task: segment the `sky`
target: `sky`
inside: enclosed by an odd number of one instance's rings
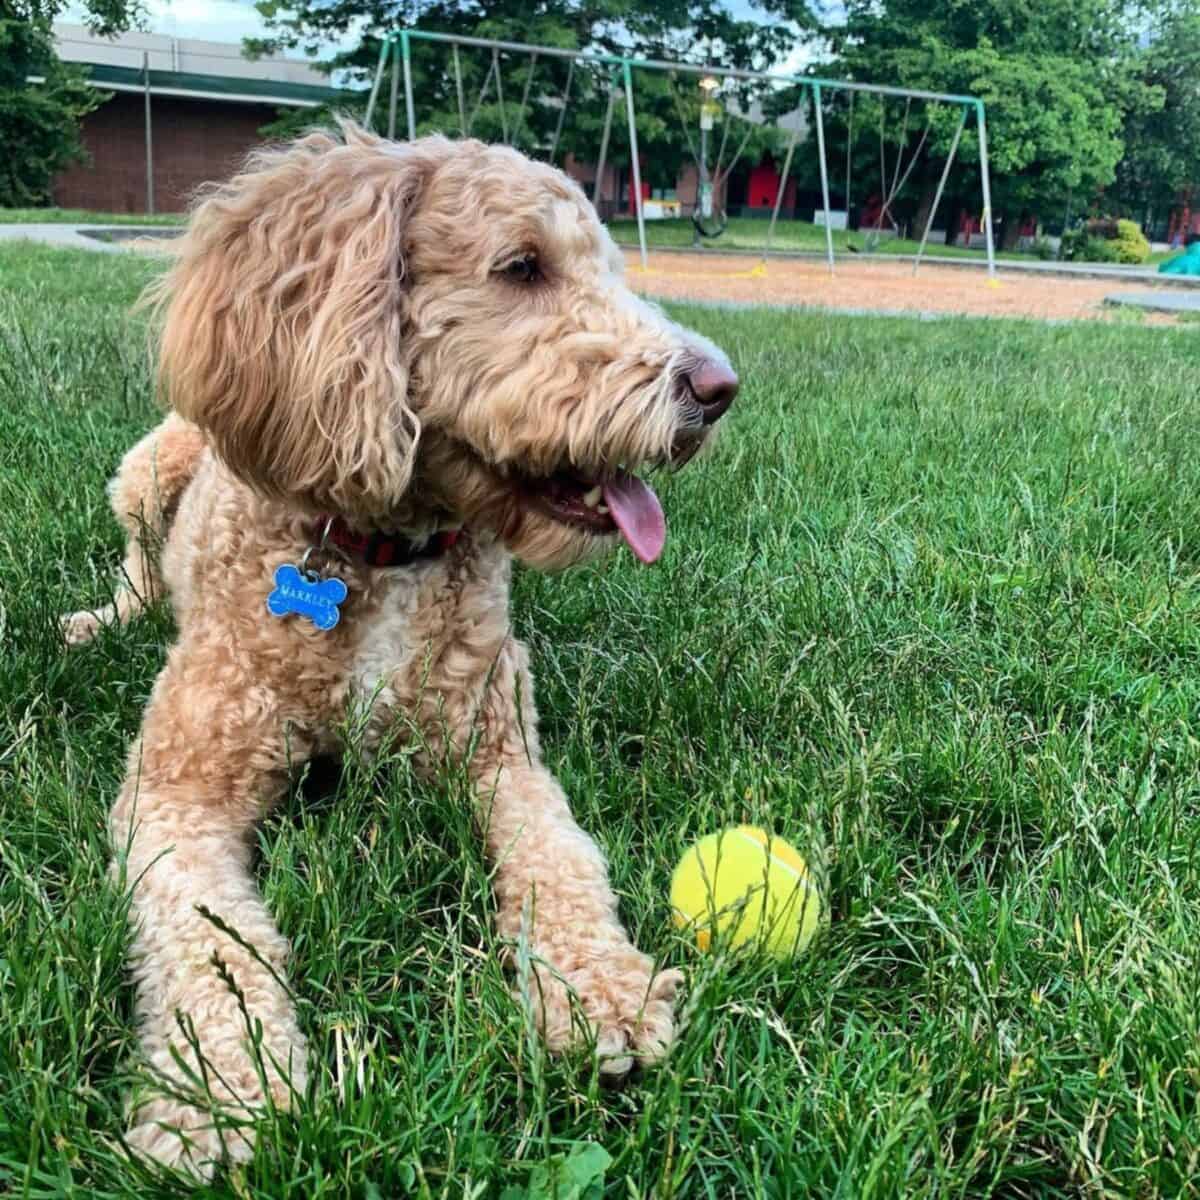
[[[268,32],[263,19],[255,8],[252,0],[145,0],[147,15],[146,28],[150,32],[177,37],[236,43],[249,36],[263,36]],[[63,12],[62,20],[82,23],[83,5],[73,2]],[[331,44],[327,52],[332,53],[338,46]],[[297,51],[288,56],[305,57]]]
[[[264,33],[263,20],[250,2],[242,3],[237,0],[148,0],[146,7],[148,14],[147,27],[150,32],[218,41],[239,41],[244,37]],[[62,19],[78,23],[82,21],[83,5],[74,2],[64,11]]]

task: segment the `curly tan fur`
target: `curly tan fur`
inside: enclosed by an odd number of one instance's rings
[[[284,1107],[305,1091],[305,1046],[282,980],[287,951],[249,872],[251,831],[306,757],[335,749],[347,706],[369,704],[368,743],[415,727],[429,759],[458,756],[476,783],[478,821],[495,868],[498,933],[509,940],[527,929],[537,961],[534,995],[546,1041],[557,1050],[576,1037],[570,1001],[577,998],[608,1071],[658,1059],[671,1043],[677,972],[659,972],[623,933],[601,852],[574,821],[562,789],[541,763],[527,654],[510,633],[508,590],[511,557],[552,570],[613,546],[616,537],[550,511],[537,497],[556,470],[604,481],[619,467],[688,461],[711,429],[685,381],[698,364],[726,364],[719,350],[632,295],[621,282],[621,258],[578,187],[560,173],[507,149],[435,138],[395,146],[349,125],[252,156],[243,172],[199,200],[175,262],[154,295],[161,313],[161,385],[174,413],[125,457],[111,497],[131,540],[124,587],[110,608],[65,618],[68,640],[87,640],[100,622],[128,620],[166,584],[180,635],[154,688],[110,822],[115,847],[132,895],[142,1047],[162,1086],[136,1102],[131,1145],[204,1174],[219,1157],[251,1152],[252,1126],[221,1130],[216,1113],[251,1118],[269,1100]],[[417,540],[443,528],[465,531],[447,555],[400,569],[339,566],[349,592],[340,624],[324,633],[299,617],[272,618],[264,606],[277,565],[300,561],[321,512],[336,513],[361,529],[398,528]],[[262,1029],[260,1061],[250,1050],[243,1006]],[[190,1071],[203,1072],[208,1095],[188,1095]],[[535,279],[509,269],[536,260]],[[152,548],[163,539],[160,577]]]

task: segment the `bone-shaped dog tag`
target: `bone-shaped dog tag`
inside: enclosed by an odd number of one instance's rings
[[[304,573],[294,564],[281,564],[276,570],[274,577],[275,586],[266,601],[268,610],[273,616],[282,617],[294,614],[307,618],[318,630],[329,631],[336,626],[340,618],[340,605],[347,597],[347,587],[341,579],[334,577],[323,578]]]

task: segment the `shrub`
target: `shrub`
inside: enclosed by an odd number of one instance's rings
[[[1129,219],[1091,218],[1080,228],[1064,233],[1060,253],[1063,259],[1069,261],[1141,264],[1150,257],[1151,247],[1137,223]]]
[[[1138,224],[1131,220],[1122,219],[1117,222],[1118,234],[1111,244],[1116,247],[1117,261],[1123,263],[1142,264],[1150,257],[1151,247]]]
[[[1084,253],[1084,261],[1103,263],[1114,263],[1119,261],[1115,242],[1109,239],[1090,237],[1085,240]]]
[[[1085,231],[1081,229],[1072,229],[1063,231],[1060,241],[1060,258],[1065,261],[1078,261],[1080,257],[1081,242],[1087,237]]]
[[[1096,217],[1082,225],[1079,229],[1071,229],[1062,235],[1060,257],[1070,263],[1145,263],[1150,256],[1150,245],[1136,221],[1116,221],[1109,217]]]
[[[1086,226],[1081,228],[1065,232],[1062,237],[1059,256],[1065,261],[1082,262],[1114,263],[1119,261],[1116,241],[1092,235]]]
[[[1057,256],[1053,245],[1047,237],[1043,236],[1039,236],[1033,240],[1030,246],[1030,251],[1034,256],[1043,261],[1047,261],[1052,260]]]

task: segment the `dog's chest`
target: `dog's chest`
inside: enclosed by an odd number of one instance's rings
[[[350,669],[351,692],[355,703],[383,714],[395,708],[408,688],[405,683],[418,668],[423,649],[429,642],[429,620],[421,618],[425,608],[420,581],[413,578],[411,572],[381,572],[372,582],[370,601],[357,616],[358,634]]]
[[[488,542],[428,564],[397,570],[372,571],[368,578],[350,579],[351,597],[344,619],[356,630],[347,676],[353,714],[367,717],[365,730],[368,742],[377,742],[401,714],[405,725],[415,724],[436,740],[448,721],[467,720],[474,711],[502,647],[510,634],[507,601],[509,562],[501,547]],[[355,583],[365,584],[354,604]]]

